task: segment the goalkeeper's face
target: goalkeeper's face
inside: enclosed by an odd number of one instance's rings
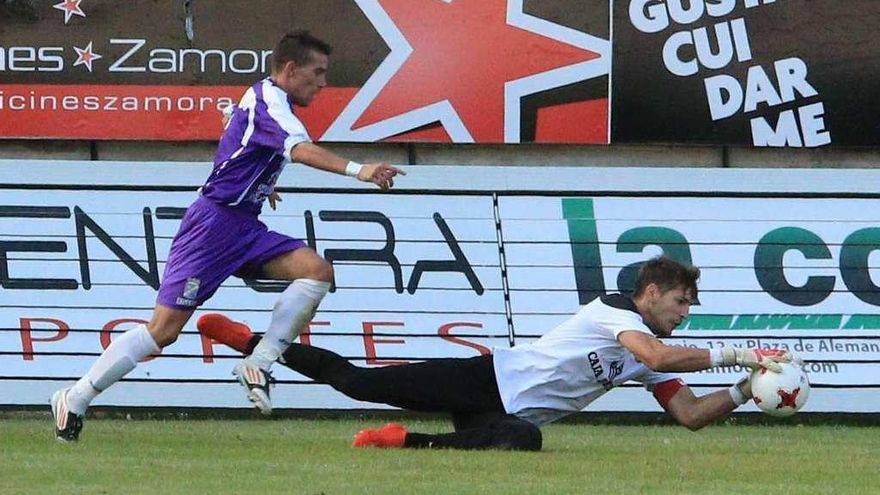
[[[673,331],[689,314],[690,307],[693,303],[693,298],[690,291],[679,287],[664,292],[653,283],[647,292],[647,302],[643,316],[648,327],[659,337],[666,337],[671,335]]]

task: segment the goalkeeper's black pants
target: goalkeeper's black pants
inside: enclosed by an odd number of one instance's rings
[[[539,427],[506,412],[499,395],[491,354],[469,358],[451,358],[377,368],[364,368],[355,366],[339,355],[325,349],[293,343],[283,355],[284,365],[312,379],[326,384],[354,399],[369,402],[386,404],[415,411],[451,413],[455,429],[455,433],[435,434],[408,433],[404,447],[419,447],[470,449],[541,450],[542,438]]]

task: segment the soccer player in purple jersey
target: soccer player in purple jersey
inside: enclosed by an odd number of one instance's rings
[[[215,157],[213,170],[183,219],[171,247],[153,315],[148,324],[135,327],[116,338],[81,379],[71,387],[57,391],[51,398],[57,440],[74,442],[79,436],[85,411],[94,398],[135,368],[137,363],[174,342],[197,307],[204,303],[230,275],[291,281],[275,305],[265,336],[249,356],[235,366],[233,373],[246,390],[248,397],[263,414],[272,413],[267,372],[308,322],[328,290],[333,276],[332,266],[301,241],[270,230],[257,218],[267,198],[273,210],[278,197],[273,189],[286,163],[297,162],[325,171],[348,175],[386,190],[392,187],[394,177],[404,171],[384,163],[360,164],[344,159],[312,142],[305,128],[293,111],[294,105],[308,106],[325,85],[331,46],[306,32],[300,31],[285,35],[274,48],[271,76],[250,87],[228,117]]]

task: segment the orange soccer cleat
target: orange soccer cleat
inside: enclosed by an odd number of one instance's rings
[[[245,354],[249,353],[248,347],[251,339],[254,335],[248,326],[242,323],[236,322],[221,314],[205,314],[200,317],[197,322],[197,327],[200,333],[216,341],[220,342],[237,350]]]
[[[362,448],[367,447],[392,448],[403,448],[407,432],[406,428],[402,425],[397,423],[389,423],[378,429],[367,429],[359,431],[354,437],[352,447]]]

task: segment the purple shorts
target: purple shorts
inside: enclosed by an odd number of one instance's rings
[[[157,298],[157,303],[177,309],[194,309],[209,299],[223,282],[232,275],[244,278],[258,278],[262,276],[262,265],[277,256],[306,246],[306,242],[271,231],[253,214],[215,203],[200,196],[188,209],[172,244]]]

